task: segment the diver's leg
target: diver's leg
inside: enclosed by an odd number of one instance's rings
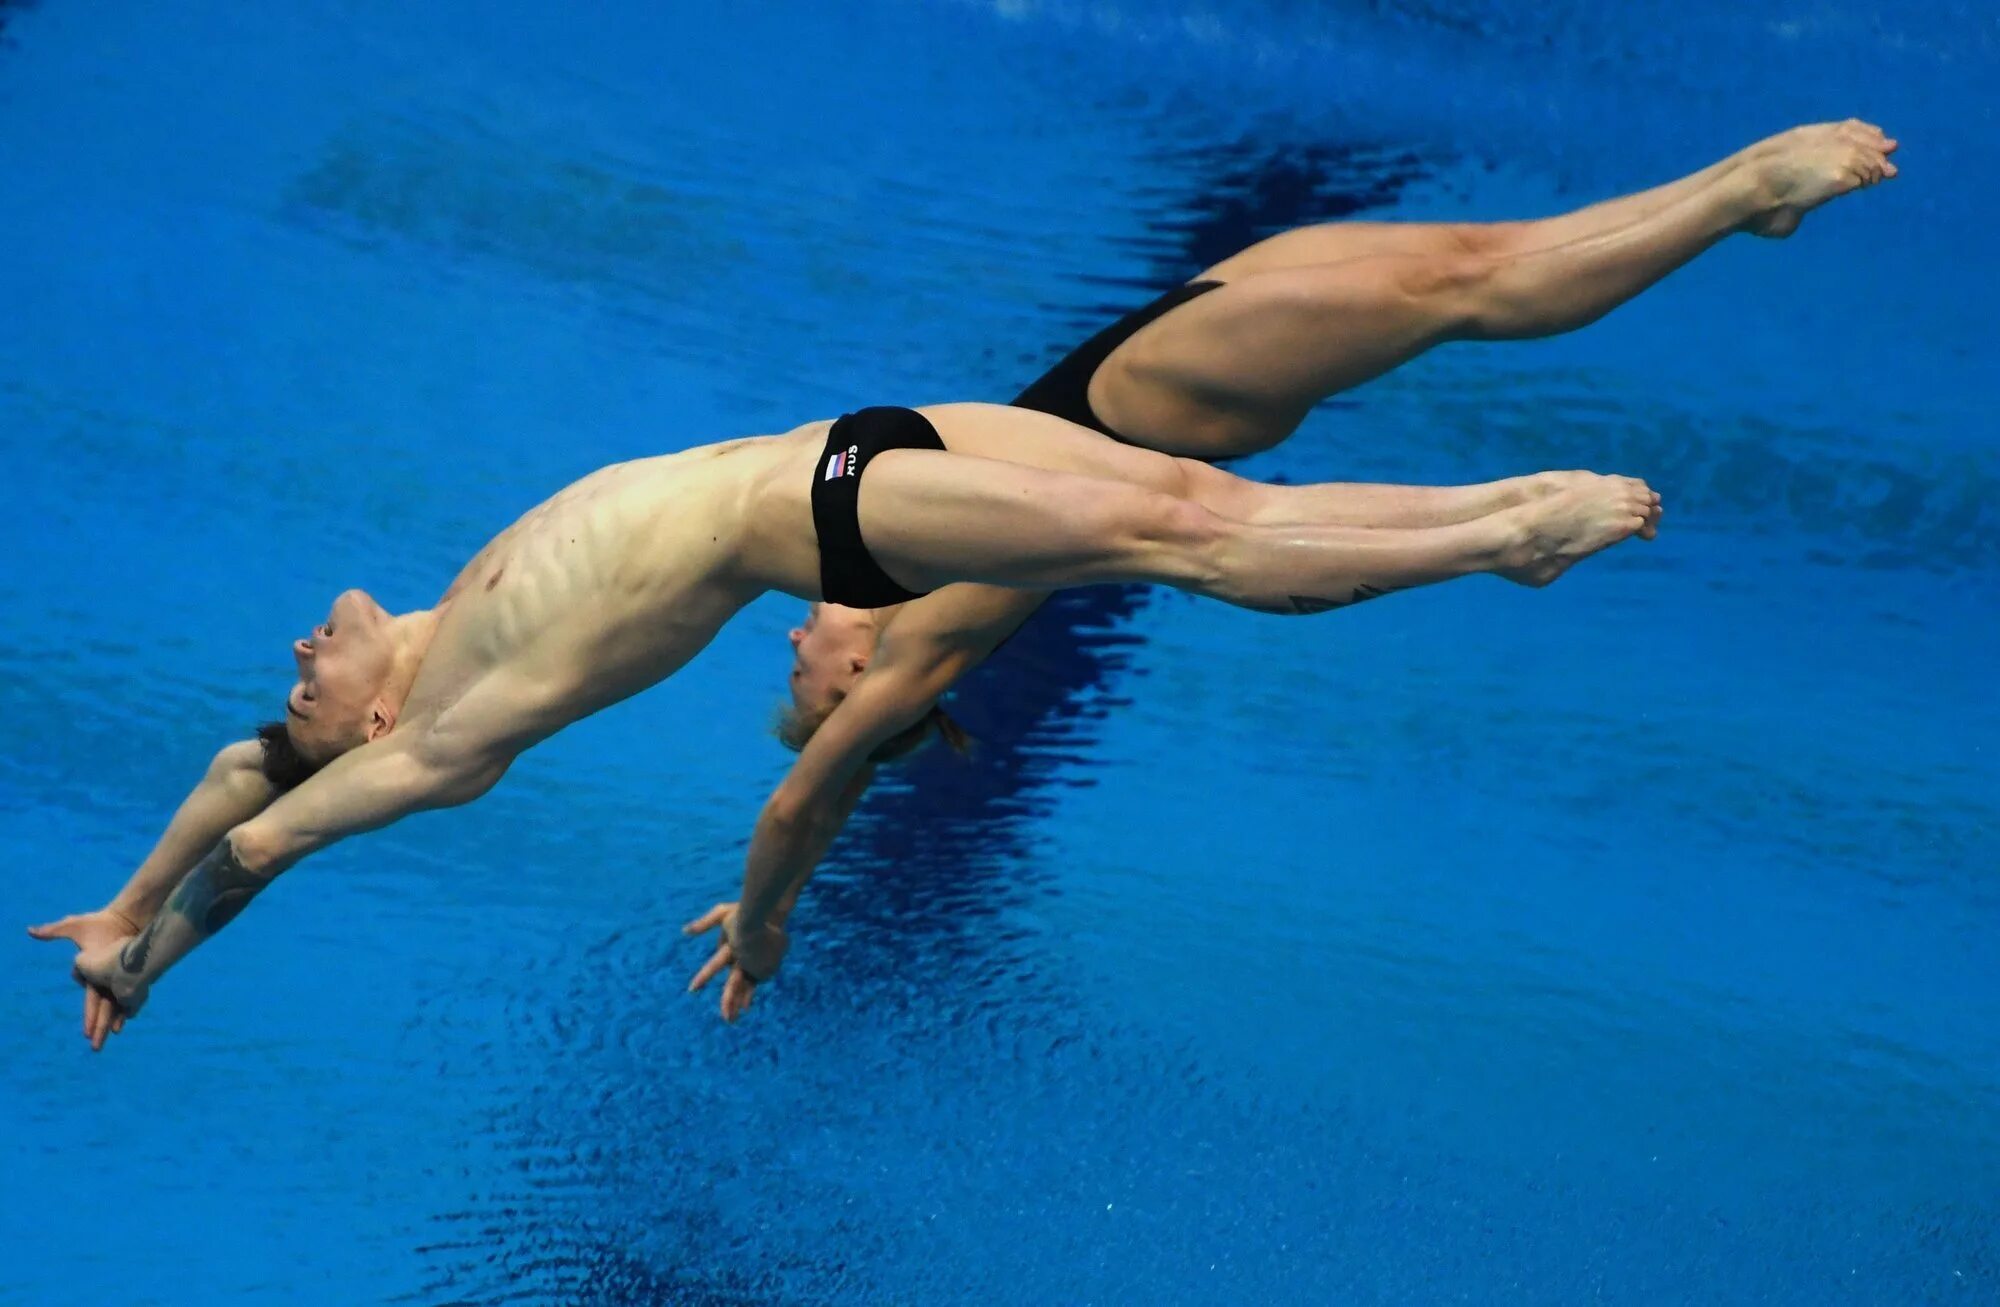
[[[1128,483],[946,452],[903,448],[876,455],[859,487],[860,532],[879,564],[900,584],[921,591],[959,580],[1038,589],[1117,581],[1161,583],[1260,611],[1315,613],[1385,592],[1491,571],[1526,584],[1545,584],[1582,557],[1639,532],[1653,511],[1653,496],[1642,481],[1582,474],[1557,493],[1455,525],[1407,530],[1304,523],[1260,524],[1231,521],[1189,499]]]
[[[1773,153],[1795,148],[1802,134],[1837,130],[1884,147],[1894,148],[1878,127],[1851,119],[1845,123],[1804,126],[1761,140],[1689,175],[1649,189],[1612,198],[1546,218],[1508,221],[1435,223],[1350,221],[1313,225],[1283,232],[1250,246],[1206,270],[1199,279],[1224,280],[1287,268],[1381,254],[1505,254],[1569,243],[1640,220],[1747,165],[1754,168]]]
[[[1345,482],[1279,485],[1238,477],[1202,462],[1108,439],[1059,418],[1030,410],[979,404],[928,406],[924,411],[941,427],[953,452],[1118,481],[1195,501],[1222,516],[1246,523],[1310,522],[1327,525],[1413,528],[1454,524],[1515,506],[1548,491],[1562,474],[1517,477],[1476,484],[1440,486]]]
[[[1091,397],[1098,414],[1115,430],[1154,448],[1201,458],[1264,448],[1283,440],[1319,399],[1374,378],[1445,340],[1521,340],[1575,330],[1626,302],[1734,231],[1796,224],[1796,215],[1830,198],[1894,174],[1885,147],[1863,142],[1859,130],[1795,133],[1789,146],[1619,227],[1557,246],[1505,254],[1381,255],[1246,276],[1182,305],[1144,328],[1113,352],[1093,379]]]

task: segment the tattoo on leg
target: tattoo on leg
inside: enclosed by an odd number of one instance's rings
[[[1346,599],[1323,596],[1288,595],[1289,608],[1277,611],[1298,615],[1313,615],[1341,608],[1382,596],[1393,591],[1396,587],[1378,587],[1361,582]]]

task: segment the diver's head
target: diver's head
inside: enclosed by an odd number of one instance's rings
[[[793,712],[822,720],[850,690],[873,656],[879,628],[871,611],[824,602],[810,605],[804,621],[787,634],[793,650],[793,664],[789,679]]]
[[[775,732],[782,744],[800,752],[848,694],[870,663],[880,631],[874,612],[825,603],[811,604],[804,623],[788,632],[794,655],[790,679],[791,701],[781,711]],[[961,754],[968,749],[968,740],[962,729],[942,708],[933,706],[923,718],[879,745],[868,757],[871,762],[891,761],[915,751],[935,732]]]
[[[398,620],[366,593],[350,589],[336,597],[324,621],[291,646],[299,677],[286,699],[285,734],[298,759],[314,769],[392,729],[414,675],[414,661]],[[273,748],[267,741],[267,759]]]

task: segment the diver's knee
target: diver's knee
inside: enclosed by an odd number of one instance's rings
[[[1397,292],[1423,309],[1441,329],[1452,334],[1478,334],[1503,312],[1497,287],[1501,256],[1484,253],[1447,253],[1413,260],[1396,274]]]
[[[1154,491],[1136,491],[1105,507],[1114,519],[1107,524],[1121,554],[1133,561],[1133,573],[1181,586],[1200,586],[1218,575],[1231,525],[1196,500]]]

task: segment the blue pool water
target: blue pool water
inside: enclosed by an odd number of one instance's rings
[[[488,800],[341,847],[301,867],[92,1058],[57,945],[0,949],[3,1303],[1858,1303],[2000,1303],[2000,894],[1994,662],[2000,554],[1992,156],[2000,25],[1982,4],[1217,0],[770,0],[758,5],[41,4],[0,6],[0,888],[17,924],[98,905],[126,876],[216,746],[277,708],[290,640],[347,584],[416,607],[519,510],[600,463],[878,404],[1006,397],[1107,316],[1270,229],[1329,217],[1526,217],[1667,179],[1791,122],[1864,114],[1904,139],[1902,179],[1816,214],[1789,243],[1731,242],[1598,327],[1548,343],[1447,349],[1328,406],[1250,475],[1446,483],[1576,464],[1646,475],[1669,500],[1668,530],[1536,593],[1475,579],[1312,621],[1280,622],[1141,590],[1067,593],[957,695],[976,759],[925,756],[871,798],[803,910],[786,975],[735,1030],[679,991],[701,955],[675,927],[735,886],[752,817],[788,759],[766,736],[796,604],[761,601],[675,681],[534,751]]]

